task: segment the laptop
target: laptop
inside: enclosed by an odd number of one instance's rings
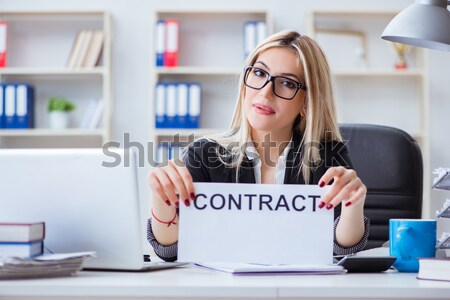
[[[146,229],[141,217],[140,202],[138,195],[137,156],[134,151],[119,149],[110,150],[104,153],[102,149],[1,149],[0,154],[0,222],[23,222],[44,221],[46,225],[45,248],[55,253],[61,253],[85,251],[96,251],[96,257],[85,260],[84,269],[129,270],[152,270],[178,266],[183,263],[155,262],[144,262],[144,240]]]

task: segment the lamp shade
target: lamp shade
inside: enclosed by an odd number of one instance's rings
[[[381,37],[386,40],[394,42],[433,49],[437,50],[450,51],[450,13],[447,9],[447,0],[416,0],[416,2],[402,11],[392,19],[385,29]]]

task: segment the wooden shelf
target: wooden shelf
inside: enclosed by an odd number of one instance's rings
[[[313,10],[311,13],[318,17],[323,17],[321,16],[330,17],[337,17],[341,18],[346,17],[371,18],[388,17],[393,17],[400,12],[397,10],[369,10],[371,11],[363,10]]]
[[[184,67],[171,67],[173,68],[165,67],[160,67],[156,68],[156,74],[161,75],[188,75],[192,74],[197,75],[239,75],[241,72],[240,68],[233,68],[211,67],[190,67],[186,66]]]
[[[366,68],[368,69],[336,69],[331,71],[332,75],[337,76],[383,76],[404,77],[419,77],[424,76],[424,71],[421,69],[396,70],[392,69],[372,69]]]
[[[57,129],[39,128],[37,129],[4,129],[0,130],[0,137],[38,137],[61,136],[102,136],[106,133],[104,129],[80,129],[76,128],[70,129]]]
[[[16,68],[12,67],[8,68],[0,69],[0,75],[102,75],[105,73],[105,69],[103,67],[87,68],[70,69],[64,68],[59,69],[53,68]]]
[[[212,134],[219,133],[226,131],[228,129],[218,128],[189,128],[191,129],[183,128],[173,128],[169,129],[155,129],[155,135],[158,136],[173,136],[177,134],[181,136],[188,136],[193,133],[196,137],[201,136],[208,134]]]
[[[196,10],[178,10],[160,10],[157,12],[158,16],[165,18],[166,17],[175,15],[178,17],[189,17],[187,18],[204,17],[211,18],[212,15],[217,16],[223,18],[233,18],[237,16],[244,16],[251,15],[249,16],[259,15],[260,17],[264,17],[268,14],[266,10],[253,10],[237,9],[215,10],[204,9],[204,10],[200,9]]]

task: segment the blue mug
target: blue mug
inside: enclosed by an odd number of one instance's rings
[[[390,219],[389,228],[389,235],[390,255],[397,257],[394,266],[399,272],[418,272],[419,268],[418,258],[423,257],[435,257],[436,235],[436,220],[424,219]]]

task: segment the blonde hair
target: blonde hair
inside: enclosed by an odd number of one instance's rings
[[[293,130],[302,135],[301,143],[304,147],[300,154],[301,163],[297,175],[302,173],[305,183],[309,183],[311,170],[321,161],[320,152],[317,146],[320,142],[333,139],[338,141],[342,140],[337,124],[335,110],[329,66],[326,58],[320,47],[314,40],[295,31],[285,30],[272,35],[259,44],[250,54],[246,60],[246,65],[252,66],[262,52],[272,48],[280,48],[294,51],[298,56],[300,64],[304,71],[304,78],[306,89],[305,105],[306,109],[305,116],[294,122]],[[245,93],[244,74],[240,75],[239,82],[239,91],[231,125],[228,131],[222,134],[206,136],[208,140],[218,143],[217,154],[221,162],[228,167],[236,169],[236,182],[239,177],[239,167],[244,160],[245,154],[241,149],[248,141],[250,137],[250,126],[244,112],[244,99]],[[224,147],[227,151],[220,150],[219,147]],[[332,135],[326,134],[328,131]]]

